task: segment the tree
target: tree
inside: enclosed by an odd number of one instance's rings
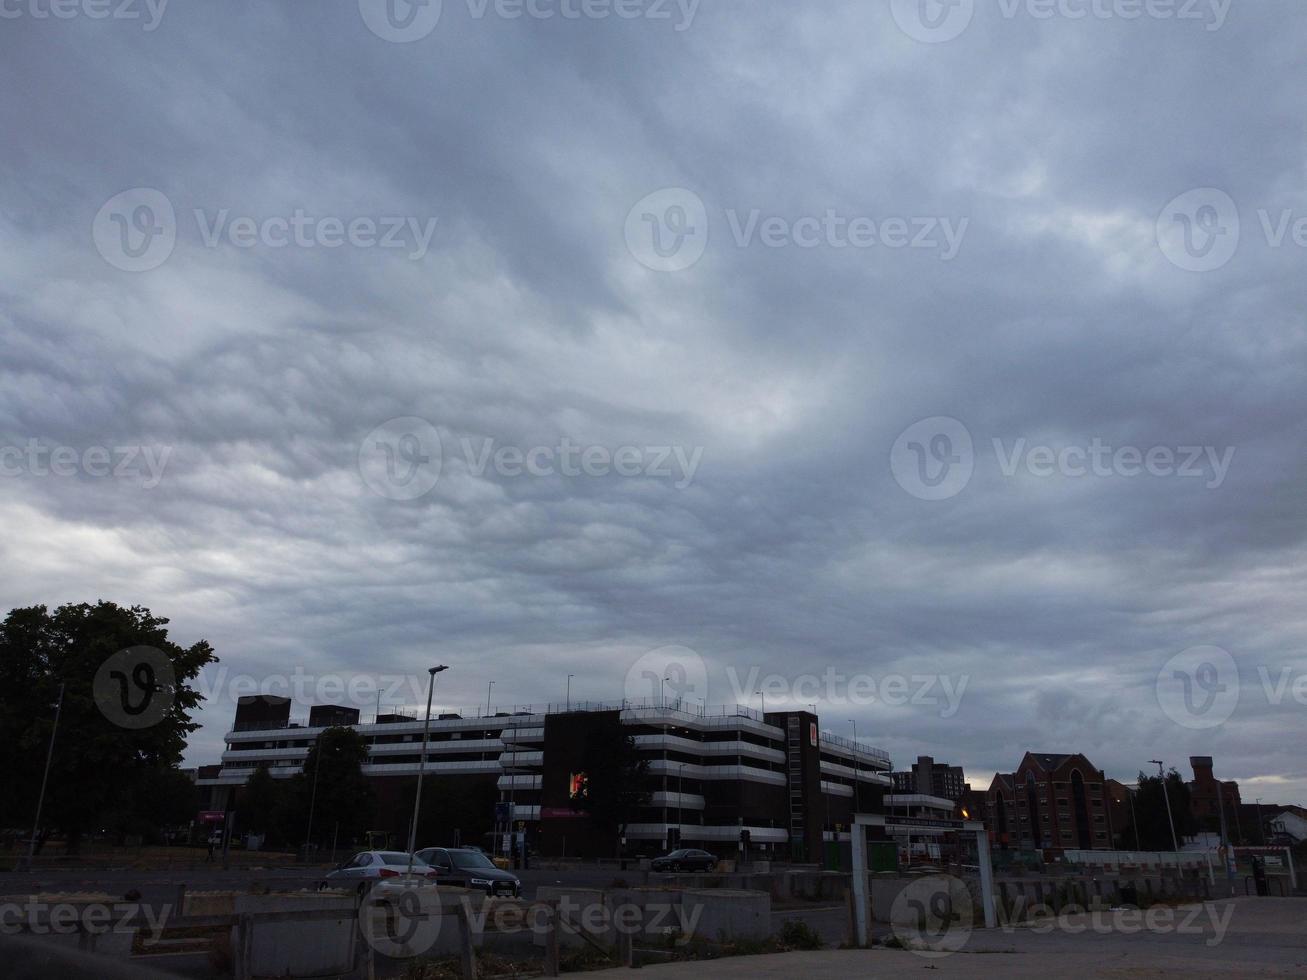
[[[468,780],[466,776],[428,775],[424,781],[416,842],[417,849],[427,846],[453,846],[455,830],[462,844],[481,844],[484,835],[494,830],[494,807],[499,792],[493,779]],[[415,782],[400,798],[401,812],[411,815]]]
[[[1169,851],[1173,849],[1171,826],[1168,820],[1167,801],[1163,794],[1161,777],[1146,775],[1140,771],[1133,810],[1139,825],[1139,846],[1145,851]],[[1175,768],[1166,774],[1166,793],[1169,798],[1171,815],[1174,821],[1176,839],[1180,841],[1197,833],[1197,823],[1191,813],[1189,789]],[[1120,833],[1118,842],[1134,850],[1136,836],[1133,824],[1129,824]]]
[[[596,831],[613,836],[615,847],[620,857],[621,840],[625,837],[627,827],[641,808],[648,805],[651,797],[647,782],[649,763],[639,752],[632,736],[628,735],[613,739],[595,739],[588,742],[585,754],[587,780],[585,790],[576,803],[577,808],[589,815]]]
[[[266,762],[262,762],[255,769],[242,789],[237,803],[238,819],[245,830],[258,834],[269,834],[274,828],[274,823],[281,801],[283,787],[273,778]]]
[[[329,843],[336,837],[346,841],[362,836],[372,818],[374,795],[370,782],[361,770],[368,758],[367,740],[352,727],[334,726],[324,730],[310,748],[302,772],[290,780],[279,825],[282,833],[297,845],[310,836],[310,842]]]
[[[0,765],[7,782],[0,794],[0,826],[28,826],[33,819],[61,684],[64,689],[43,814],[41,843],[54,827],[64,832],[71,852],[85,833],[98,830],[135,828],[159,818],[155,795],[163,785],[175,804],[180,784],[163,774],[179,766],[188,735],[199,726],[190,719],[203,697],[188,684],[216,657],[203,639],[185,648],[168,639],[167,621],[138,606],[126,608],[104,600],[94,604],[63,605],[51,612],[43,605],[11,610],[0,627]]]

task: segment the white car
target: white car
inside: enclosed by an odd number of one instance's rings
[[[379,883],[404,886],[435,885],[436,870],[419,858],[406,852],[384,851],[364,851],[357,854],[326,875],[321,887],[330,888],[357,886],[357,891],[362,895]]]

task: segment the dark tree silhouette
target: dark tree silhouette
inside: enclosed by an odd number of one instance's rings
[[[73,852],[85,833],[102,830],[148,833],[183,817],[184,796],[177,771],[188,735],[199,726],[190,719],[203,697],[189,685],[205,665],[217,660],[206,640],[184,648],[168,639],[167,619],[156,617],[147,609],[102,601],[96,604],[64,605],[51,612],[44,606],[13,609],[0,626],[0,767],[5,783],[0,788],[0,827],[30,827],[34,815],[61,683],[64,692],[43,815],[41,843],[51,830],[62,830]],[[158,651],[148,668],[129,658],[115,674],[103,670],[118,652],[143,647]],[[122,686],[123,713],[115,712],[116,685]]]

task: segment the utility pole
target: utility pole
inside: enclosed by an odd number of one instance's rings
[[[1156,764],[1159,769],[1159,777],[1162,786],[1173,844],[1173,849],[1177,854],[1179,850],[1177,838],[1169,800],[1169,794],[1166,783],[1166,778],[1163,769],[1163,762],[1160,760],[1150,760],[1150,763]]]
[[[61,682],[58,695],[55,714],[47,754],[34,822],[32,835],[29,844],[27,863],[27,871],[31,870],[33,865],[36,842],[38,837],[42,810],[48,779],[65,690],[65,683]]]
[[[318,780],[322,760],[321,755],[320,733],[315,739],[314,743],[315,757],[314,776],[311,794],[311,803],[304,847],[305,860],[307,864],[315,811]],[[227,827],[224,822],[224,832]],[[306,753],[306,764],[308,757]]]
[[[431,732],[431,695],[435,690],[435,676],[443,670],[449,670],[445,664],[427,669],[426,696],[426,720],[422,722],[422,754],[418,757],[417,770],[417,792],[413,797],[413,822],[409,826],[409,860],[408,873],[413,875],[413,849],[417,843],[417,816],[422,807],[422,776],[426,774],[426,744]]]

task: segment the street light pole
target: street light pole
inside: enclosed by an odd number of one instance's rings
[[[435,675],[448,669],[445,664],[429,668],[429,687],[424,724],[422,748],[420,757],[418,779],[408,845],[408,865],[407,872],[411,877],[413,862],[417,827],[420,808],[421,796],[429,737],[429,727]]]
[[[570,711],[570,684],[572,677],[573,679],[574,674],[569,673],[567,676],[567,711],[571,712]]]
[[[853,738],[853,748],[855,779],[854,791],[855,789],[854,808],[855,815],[860,809],[860,761],[858,753],[857,735],[856,728],[856,720],[849,719],[852,726]]]
[[[760,696],[762,720],[765,721],[765,693],[761,690],[753,692]]]
[[[488,684],[487,692],[486,713],[486,717],[489,717],[491,712],[491,693],[495,682],[491,679]]]
[[[27,870],[31,871],[34,859],[34,852],[39,831],[40,822],[58,725],[60,718],[65,689],[65,683],[61,682],[47,754],[34,822],[32,835],[29,844],[29,849],[27,861]]]
[[[315,737],[314,744],[315,758],[314,777],[312,786],[310,810],[304,848],[305,860],[307,864],[316,804],[316,794],[318,782],[318,776],[321,766],[321,733]],[[224,819],[224,835],[226,831],[226,823]],[[308,754],[304,763],[307,764]]]
[[[1131,791],[1127,786],[1127,792],[1131,809],[1132,823],[1136,840],[1136,851],[1142,851],[1140,842],[1139,829],[1135,813],[1134,796],[1137,791]]]
[[[1169,793],[1167,789],[1165,775],[1163,769],[1163,762],[1160,760],[1150,760],[1150,763],[1158,764],[1159,772],[1159,777],[1162,786],[1173,844],[1173,851],[1178,852],[1178,842],[1177,838],[1169,800]]]

